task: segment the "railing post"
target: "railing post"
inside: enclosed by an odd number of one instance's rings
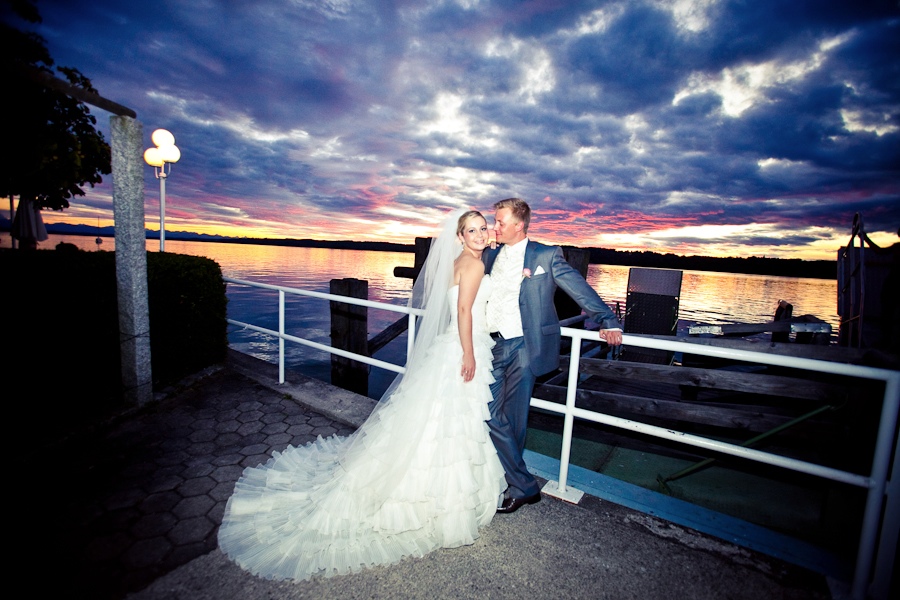
[[[577,504],[584,495],[583,491],[573,488],[567,488],[567,481],[574,424],[574,417],[575,401],[578,384],[581,343],[581,337],[572,340],[572,347],[570,357],[563,431],[560,459],[559,481],[549,481],[541,491],[550,495]]]
[[[279,321],[279,325],[278,329],[279,335],[278,339],[279,357],[278,363],[279,367],[279,384],[285,383],[285,348],[284,344],[285,326],[285,294],[284,290],[279,290],[278,317]]]
[[[331,333],[332,347],[366,356],[368,355],[367,308],[342,302],[330,301],[331,319]],[[336,355],[331,355],[331,383],[339,387],[364,395],[368,395],[368,365]],[[351,278],[330,280],[330,294],[367,300],[368,281]]]
[[[887,555],[877,556],[878,540],[893,537],[896,541],[897,533],[885,528],[885,524],[897,527],[896,508],[889,507],[884,514],[885,495],[891,459],[892,448],[896,447],[896,436],[898,417],[900,410],[900,378],[893,377],[886,381],[885,393],[871,472],[871,483],[867,493],[866,506],[864,512],[851,595],[854,600],[861,600],[868,597],[870,584],[874,581],[878,593],[873,597],[877,600],[886,599],[890,577],[884,569],[893,569],[893,549],[887,549]],[[872,574],[872,566],[881,562],[882,571]]]

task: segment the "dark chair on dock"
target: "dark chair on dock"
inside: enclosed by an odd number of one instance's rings
[[[678,270],[633,267],[629,270],[623,331],[626,333],[676,336],[682,278],[682,271]],[[623,347],[619,358],[626,361],[659,364],[671,364],[674,353],[669,351],[637,347]]]

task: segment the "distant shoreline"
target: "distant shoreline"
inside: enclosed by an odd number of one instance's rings
[[[692,271],[702,271],[837,280],[837,260],[810,260],[757,257],[742,258],[728,257],[683,256],[645,251],[623,251],[601,248],[583,248],[590,251],[590,264],[674,269]],[[167,240],[319,248],[368,251],[415,252],[415,245],[386,242],[354,241],[335,241],[296,239],[239,238],[182,232],[166,232]],[[48,233],[59,235],[74,235],[113,238],[114,234],[111,227],[97,229],[84,226],[54,224],[46,226]],[[147,230],[146,239],[159,239],[158,232]]]

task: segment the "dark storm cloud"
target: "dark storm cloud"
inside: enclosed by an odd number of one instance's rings
[[[581,75],[600,86],[602,94],[597,109],[616,114],[628,114],[652,106],[670,103],[684,74],[684,55],[692,52],[688,44],[681,42],[675,33],[670,16],[659,10],[638,4],[635,8],[628,10],[604,33],[583,37],[573,44],[569,51],[569,62],[576,76]]]
[[[455,204],[488,209],[498,198],[520,194],[532,203],[543,239],[582,245],[608,245],[603,233],[619,234],[613,243],[673,250],[702,247],[704,235],[717,236],[738,255],[748,248],[802,255],[824,238],[842,242],[856,212],[864,213],[868,230],[896,236],[900,200],[900,10],[894,1],[718,1],[702,2],[519,0],[352,1],[348,0],[169,1],[154,5],[107,0],[84,2],[38,0],[44,22],[39,28],[58,64],[79,68],[104,96],[136,110],[147,140],[155,127],[170,128],[183,152],[168,188],[178,209],[195,221],[235,227],[265,226],[271,235],[357,239],[381,235],[409,243],[415,227]],[[80,205],[109,208],[108,182]],[[147,193],[149,215],[156,197],[151,178]],[[106,115],[98,116],[101,129],[108,130]]]

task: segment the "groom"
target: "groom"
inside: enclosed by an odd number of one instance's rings
[[[531,210],[527,203],[519,198],[509,198],[495,203],[495,230],[499,249],[486,249],[483,254],[486,270],[492,277],[492,290],[487,306],[487,324],[496,343],[493,349],[493,377],[490,428],[491,436],[506,474],[508,488],[497,513],[513,513],[525,504],[534,504],[541,499],[539,485],[527,469],[523,455],[530,402],[536,378],[558,368],[560,357],[560,326],[553,300],[556,288],[560,287],[601,327],[600,337],[613,346],[622,344],[622,333],[615,315],[578,272],[565,261],[561,248],[530,241],[527,236]]]

